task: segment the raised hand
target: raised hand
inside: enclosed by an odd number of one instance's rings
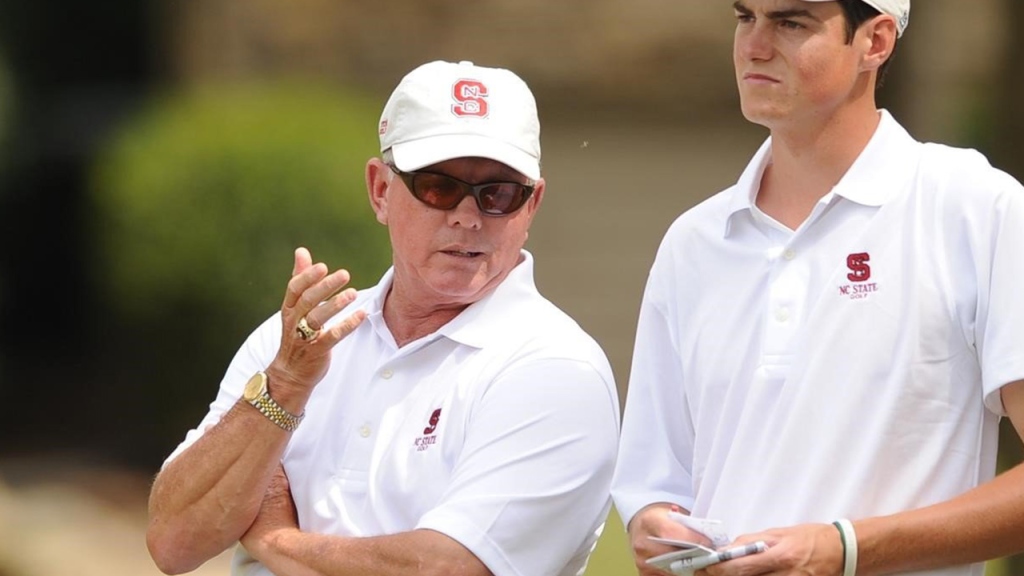
[[[356,311],[340,322],[325,330],[324,325],[356,299],[357,291],[352,288],[343,289],[351,279],[349,273],[343,269],[330,273],[324,263],[313,264],[310,252],[301,247],[296,250],[293,271],[281,308],[282,332],[280,349],[267,371],[275,399],[287,409],[301,409],[312,390],[328,371],[332,347],[357,328],[365,318],[365,311]],[[299,327],[304,319],[307,335]]]

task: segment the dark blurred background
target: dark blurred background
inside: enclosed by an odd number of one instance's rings
[[[607,350],[624,398],[637,310],[646,273],[661,235],[677,214],[733,182],[765,134],[738,113],[731,66],[732,12],[728,4],[701,0],[565,0],[556,3],[516,0],[371,2],[364,0],[106,0],[95,4],[54,0],[1,0],[0,5],[0,243],[0,406],[0,576],[154,573],[141,542],[146,490],[161,461],[205,412],[225,367],[244,336],[276,308],[298,244],[332,266],[352,269],[356,287],[372,285],[388,263],[385,232],[372,220],[362,183],[362,165],[376,150],[375,126],[386,96],[404,73],[429,59],[466,60],[514,69],[533,87],[539,101],[549,193],[531,234],[539,285],[548,297],[572,314]],[[1024,46],[1012,38],[1024,22],[1024,3],[1018,0],[920,1],[880,99],[918,138],[979,148],[999,167],[1024,179]],[[625,542],[613,520],[589,573],[627,573]],[[93,557],[68,568],[42,547],[45,542]],[[1004,425],[1003,465],[1020,461],[1019,440]],[[992,573],[1024,574],[1020,561],[1013,567],[993,564]],[[222,563],[211,562],[211,573],[225,573]]]

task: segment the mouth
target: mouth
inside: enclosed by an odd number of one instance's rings
[[[755,83],[778,83],[779,81],[775,78],[762,74],[751,73],[747,73],[743,75],[743,80],[748,81]]]
[[[469,259],[478,257],[483,256],[483,252],[470,251],[464,250],[442,250],[441,252],[447,255],[459,258],[467,258]]]

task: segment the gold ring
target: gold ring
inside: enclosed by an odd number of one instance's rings
[[[310,327],[305,316],[304,316],[299,319],[296,330],[302,340],[310,340],[316,337],[318,330],[315,330]]]

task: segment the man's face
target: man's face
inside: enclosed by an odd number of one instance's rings
[[[402,291],[402,297],[412,299],[426,308],[462,306],[475,302],[495,288],[519,262],[521,249],[527,238],[527,232],[544,193],[544,180],[537,181],[534,193],[518,211],[506,216],[489,216],[482,213],[472,195],[468,195],[452,210],[441,210],[429,206],[414,197],[401,178],[382,165],[386,186],[381,188],[381,202],[374,202],[378,220],[388,226],[392,244],[395,270],[395,290]],[[469,183],[504,182],[526,183],[529,179],[503,164],[485,158],[458,158],[427,167],[420,171],[444,174]]]
[[[857,37],[852,45],[846,42],[846,19],[838,2],[805,2],[801,0],[738,0],[734,5],[737,22],[734,43],[734,61],[743,115],[751,121],[774,129],[794,121],[829,118],[841,106],[861,94],[867,83],[867,75],[860,74],[865,43]]]

